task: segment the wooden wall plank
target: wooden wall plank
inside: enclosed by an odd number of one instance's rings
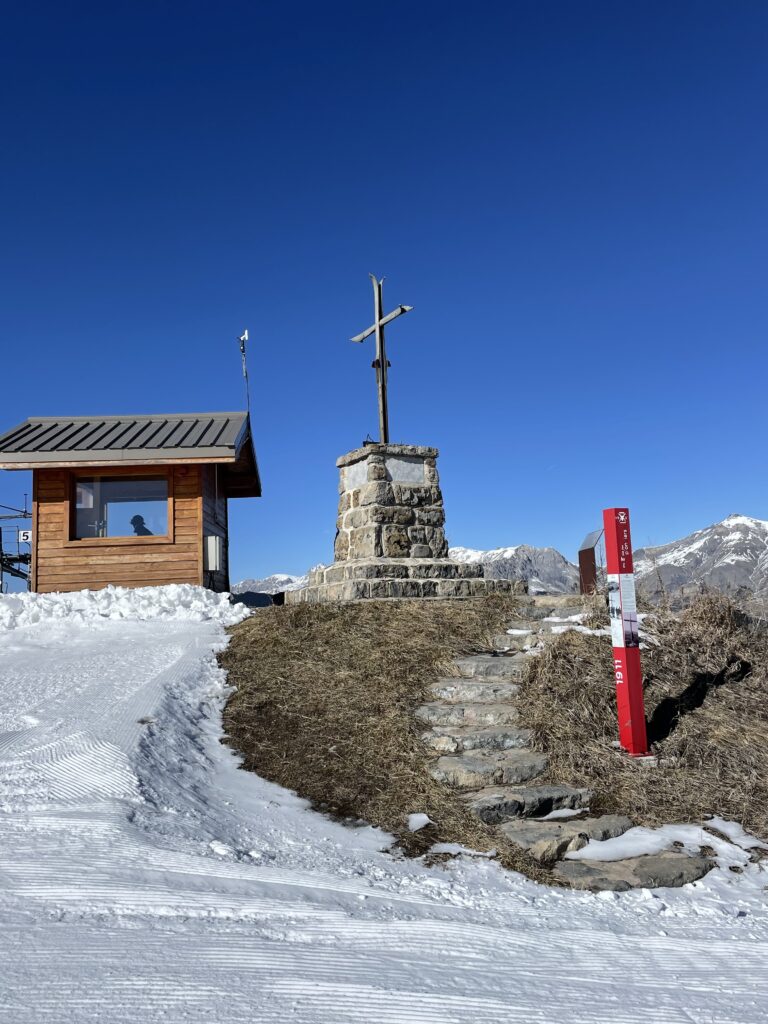
[[[73,591],[86,588],[99,589],[110,584],[133,587],[171,583],[202,583],[201,547],[203,526],[201,510],[202,492],[202,466],[174,466],[157,466],[169,472],[169,514],[172,518],[172,539],[165,543],[153,538],[152,543],[126,543],[124,537],[119,544],[102,543],[78,545],[69,541],[71,474],[61,469],[37,469],[34,474],[38,494],[37,517],[34,523],[33,564],[37,566],[33,586],[38,592]],[[77,466],[77,475],[136,476],[153,475],[146,467],[100,467],[97,471],[85,466]]]

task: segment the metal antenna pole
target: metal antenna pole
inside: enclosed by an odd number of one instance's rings
[[[247,411],[250,416],[250,405],[249,382],[247,367],[246,344],[249,339],[248,331],[246,328],[243,333],[238,339],[241,353],[243,375],[245,383],[246,399]]]

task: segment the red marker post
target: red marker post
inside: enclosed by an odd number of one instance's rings
[[[629,510],[625,508],[611,508],[603,511],[607,578],[619,725],[619,737],[621,745],[631,756],[642,756],[648,754],[636,601],[629,516]]]

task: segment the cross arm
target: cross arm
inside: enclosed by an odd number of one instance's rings
[[[401,315],[412,310],[413,306],[400,305],[397,309],[381,319],[379,324],[382,328]],[[376,330],[376,325],[374,324],[360,334],[349,339],[354,342],[360,343],[373,334]]]

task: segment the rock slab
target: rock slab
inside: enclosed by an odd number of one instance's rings
[[[679,887],[703,877],[713,866],[713,862],[704,856],[695,856],[684,853],[666,852],[614,861],[564,860],[555,866],[554,874],[574,888],[598,891],[627,891],[634,888],[644,888]]]

